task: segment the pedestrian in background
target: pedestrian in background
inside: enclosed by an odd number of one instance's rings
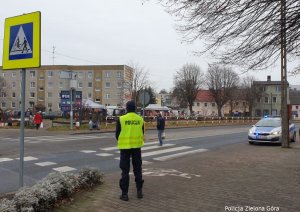
[[[162,146],[163,144],[163,136],[165,128],[165,120],[159,112],[159,114],[157,118],[157,125],[158,135],[159,145]]]
[[[35,114],[34,118],[34,122],[36,126],[37,131],[40,127],[43,120],[42,118],[42,114],[40,110],[39,112]]]
[[[120,188],[122,192],[120,199],[124,201],[128,201],[129,176],[130,168],[130,157],[132,162],[136,185],[137,193],[137,198],[143,198],[142,188],[144,181],[142,177],[142,163],[141,148],[144,144],[144,122],[142,117],[135,113],[136,106],[134,101],[128,101],[126,107],[127,113],[119,118],[118,122],[117,120],[115,135],[118,142],[118,147],[120,150],[120,169],[122,170],[121,177],[119,184]]]

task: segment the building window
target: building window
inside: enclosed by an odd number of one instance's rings
[[[235,105],[238,106],[239,104],[239,102],[235,102]]]
[[[297,109],[300,107],[297,105],[296,108]]]
[[[82,82],[78,82],[78,88],[82,88],[83,87],[83,83]]]
[[[117,88],[122,88],[122,82],[118,82],[117,84]]]
[[[53,82],[48,82],[48,88],[53,88]]]
[[[106,71],[105,74],[106,79],[107,78],[111,77],[111,71]]]
[[[272,97],[272,101],[273,103],[277,103],[277,97]]]
[[[91,88],[92,86],[92,82],[88,82],[88,87]]]
[[[1,107],[5,108],[6,106],[6,102],[2,102],[1,105]]]
[[[96,93],[97,92],[101,91],[101,89],[99,88],[95,88]]]
[[[16,72],[12,72],[12,77],[16,77]]]
[[[48,108],[51,109],[52,107],[52,103],[48,103]]]
[[[48,97],[50,98],[54,97],[53,96],[52,92],[48,92]]]
[[[206,103],[204,103],[204,105],[206,108],[208,104]]]
[[[281,92],[281,86],[276,86],[276,89],[274,89],[278,92]]]
[[[12,108],[15,108],[16,107],[16,103],[14,102],[11,103]]]
[[[59,82],[59,88],[63,88],[63,82]]]
[[[257,102],[260,103],[261,99],[259,98],[257,98]]]
[[[30,98],[34,98],[35,97],[35,93],[34,92],[30,92]]]
[[[110,96],[112,95],[108,94],[105,94],[105,99],[110,99]]]
[[[33,78],[35,77],[35,71],[30,71],[30,77]]]
[[[88,78],[90,78],[91,80],[92,76],[92,72],[88,72]]]
[[[7,86],[7,85],[6,81],[3,81],[2,84],[2,88],[6,88]]]
[[[215,103],[212,103],[212,107],[215,107]]]
[[[35,88],[36,86],[35,87],[35,82],[30,82],[30,88]]]
[[[84,75],[83,74],[82,72],[78,72],[78,78],[81,79],[82,79]]]
[[[14,92],[12,92],[12,97],[15,98],[16,97],[16,93]]]
[[[266,87],[260,87],[260,91],[264,92],[265,90],[266,92]]]
[[[111,87],[111,83],[110,82],[106,82],[105,84],[105,88],[110,88]]]
[[[265,97],[264,100],[265,103],[268,103],[269,102],[269,98],[267,97]]]
[[[200,103],[198,101],[197,104],[198,108],[200,105]]]
[[[95,101],[96,102],[100,102],[100,99],[96,98]]]
[[[1,97],[6,97],[6,92],[2,91],[4,92],[1,92]]]
[[[44,87],[40,87],[39,89],[40,91],[44,91]]]
[[[121,72],[119,70],[116,75],[117,75],[117,78],[121,78]]]
[[[101,77],[99,76],[98,76],[94,79],[97,81],[101,81]]]
[[[39,79],[42,80],[44,80],[44,75],[40,75]]]
[[[92,93],[88,93],[88,98],[92,98]]]
[[[53,77],[53,71],[48,71],[47,74],[48,77]]]
[[[16,82],[12,82],[12,87],[15,88],[16,86]]]

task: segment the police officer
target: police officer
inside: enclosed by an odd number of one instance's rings
[[[126,107],[127,113],[121,117],[117,122],[115,135],[118,142],[118,147],[120,150],[120,168],[122,171],[121,178],[119,182],[119,185],[122,191],[120,199],[124,201],[128,201],[129,174],[130,168],[130,158],[132,158],[133,171],[134,173],[137,191],[137,198],[143,198],[142,188],[144,181],[142,177],[142,165],[141,148],[144,144],[144,123],[143,118],[135,113],[136,106],[134,101],[128,101]]]

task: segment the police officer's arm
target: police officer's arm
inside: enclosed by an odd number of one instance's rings
[[[120,134],[121,130],[121,126],[119,118],[116,123],[116,127],[115,134],[116,140],[117,138],[117,141]]]

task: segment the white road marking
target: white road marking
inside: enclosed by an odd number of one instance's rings
[[[176,158],[186,155],[198,153],[203,152],[209,151],[206,149],[198,149],[196,150],[188,151],[175,154],[164,156],[156,158],[152,158],[154,159],[152,160],[165,161]]]
[[[37,137],[25,137],[25,142],[28,143],[39,143],[44,141],[51,142],[67,141],[78,140],[88,140],[98,138],[96,139],[107,138],[107,136],[65,136],[61,137],[53,136],[39,136]]]
[[[145,165],[151,164],[152,162],[147,161],[143,160],[142,159],[142,164]],[[116,160],[120,160],[119,156],[118,158],[113,158]]]
[[[35,163],[36,165],[44,167],[45,166],[49,166],[57,164],[53,162],[42,162],[40,163]]]
[[[95,154],[98,156],[103,156],[104,157],[113,155],[114,154],[104,153]]]
[[[109,151],[114,150],[118,150],[118,148],[119,147],[116,146],[112,147],[100,148],[100,150]],[[158,142],[156,141],[152,142],[146,142],[145,141],[144,146],[154,145],[152,144],[158,144]]]
[[[189,149],[193,147],[186,146],[182,146],[180,147],[176,147],[168,149],[166,149],[155,151],[144,153],[142,153],[142,157],[144,157],[156,155],[166,153],[177,151],[182,150]]]
[[[79,152],[86,153],[95,153],[97,151],[91,150],[83,150]]]
[[[39,159],[31,156],[26,156],[28,157],[24,157],[24,161],[30,161],[37,160]],[[15,158],[18,160],[20,160],[20,158]]]
[[[67,166],[62,166],[64,167],[53,168],[53,170],[60,172],[65,172],[77,170],[78,169]]]
[[[15,159],[5,158],[0,158],[0,162],[2,162],[11,161]]]

